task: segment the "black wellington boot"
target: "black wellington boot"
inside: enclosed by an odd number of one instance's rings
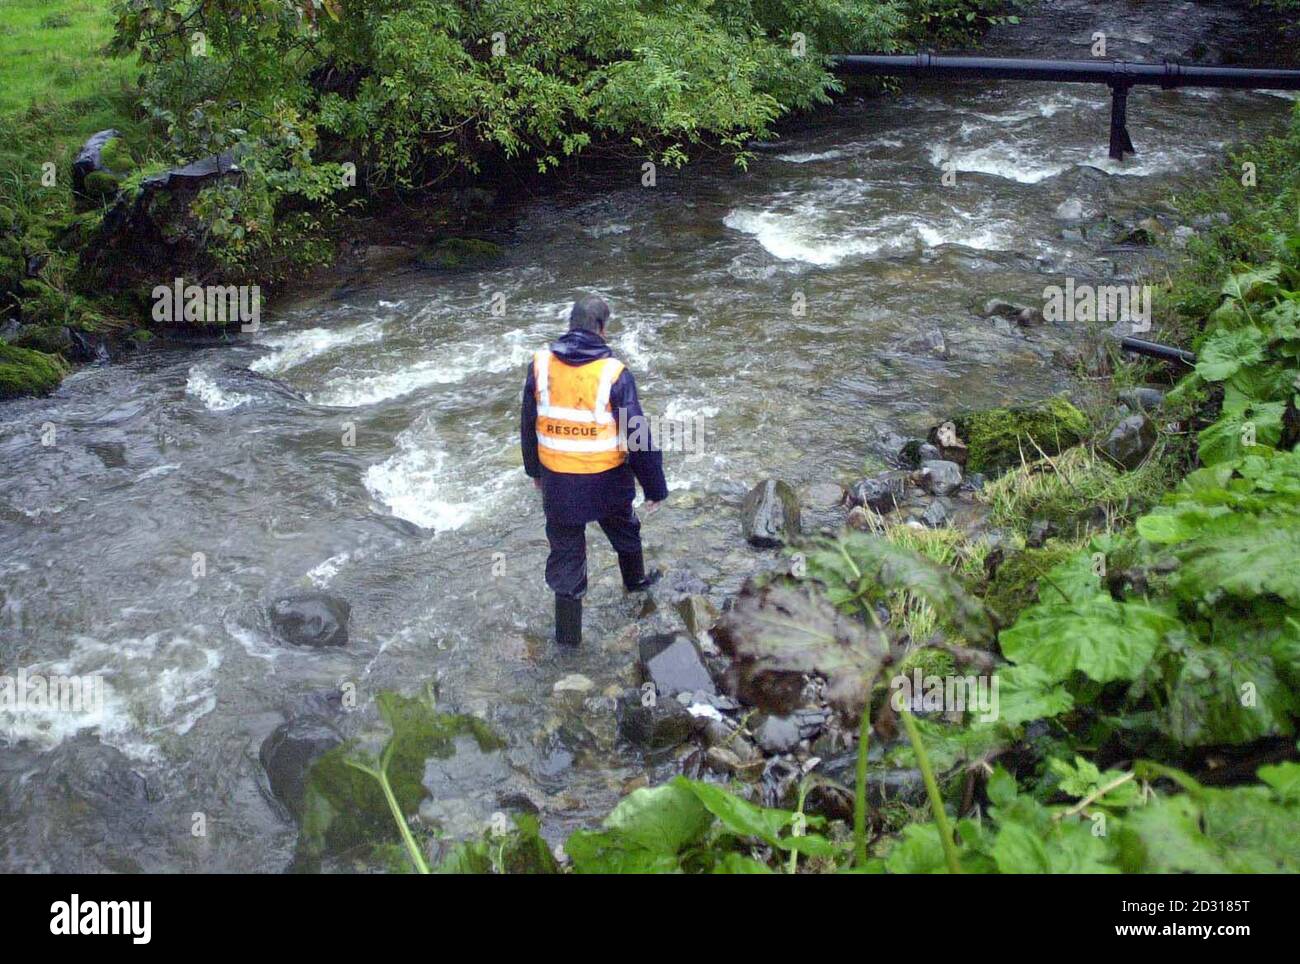
[[[582,599],[558,595],[555,595],[555,638],[558,645],[565,647],[576,647],[582,642]]]
[[[632,553],[618,553],[618,560],[625,589],[630,592],[647,590],[663,576],[662,570],[657,568],[647,575],[645,571],[643,553],[639,551]]]

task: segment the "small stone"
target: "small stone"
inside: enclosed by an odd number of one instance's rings
[[[950,495],[958,489],[962,481],[962,475],[960,467],[954,462],[943,460],[930,460],[923,463],[922,470],[922,475],[926,489],[933,495],[944,496]]]
[[[553,685],[553,693],[558,694],[574,693],[584,695],[594,689],[594,684],[591,679],[581,674],[573,673],[563,677]]]
[[[1084,218],[1084,203],[1079,197],[1071,197],[1066,199],[1057,206],[1054,215],[1056,219],[1066,221],[1078,221]]]
[[[1114,463],[1123,468],[1130,471],[1138,467],[1144,460],[1156,442],[1156,429],[1153,421],[1144,414],[1134,414],[1122,420],[1099,447],[1101,452]]]
[[[623,737],[636,746],[652,751],[661,751],[673,748],[685,742],[689,738],[693,728],[692,718],[687,710],[675,700],[657,700],[647,706],[642,702],[640,693],[620,699],[618,719],[619,730]]]
[[[844,502],[845,494],[843,488],[839,484],[830,482],[818,482],[809,486],[806,491],[806,497],[809,505],[821,507],[831,507],[840,505]]]
[[[920,521],[928,528],[936,529],[944,527],[948,522],[950,515],[949,510],[942,500],[937,499],[928,505],[920,517]]]
[[[680,616],[687,631],[692,637],[699,639],[713,628],[719,617],[718,610],[706,596],[698,594],[691,594],[681,598],[675,603],[675,607]]]
[[[1118,401],[1133,413],[1153,413],[1159,410],[1164,402],[1164,394],[1160,389],[1143,386],[1119,392]]]
[[[1031,521],[1026,538],[1026,545],[1030,548],[1041,548],[1045,545],[1046,541],[1057,533],[1057,528],[1055,524],[1048,520],[1039,519]]]
[[[903,497],[908,473],[901,471],[893,471],[857,481],[852,487],[849,494],[850,501],[855,506],[864,506],[882,514],[892,511]]]
[[[797,747],[801,739],[800,729],[797,723],[790,717],[766,716],[753,732],[754,739],[763,750],[769,754],[788,753]]]
[[[726,775],[736,773],[742,766],[742,762],[734,752],[721,746],[713,746],[706,749],[706,762],[710,769],[717,773]]]

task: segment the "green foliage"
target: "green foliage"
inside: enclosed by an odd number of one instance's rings
[[[716,785],[679,777],[659,787],[637,789],[620,803],[604,821],[600,831],[576,831],[564,845],[576,873],[771,873],[768,863],[753,856],[755,848],[764,848],[779,857],[793,854],[826,859],[836,854],[836,847],[822,835],[807,832],[822,825],[821,818],[807,817],[800,813],[757,806]]]
[[[397,830],[410,850],[415,850],[404,818],[416,812],[427,793],[422,781],[427,759],[454,756],[456,736],[471,735],[484,753],[504,746],[478,718],[436,711],[431,695],[412,697],[384,691],[375,701],[387,731],[350,741],[324,754],[312,767],[305,793],[300,848],[307,856],[317,856],[326,851],[373,845],[389,840]],[[421,851],[411,852],[412,863],[427,872]]]

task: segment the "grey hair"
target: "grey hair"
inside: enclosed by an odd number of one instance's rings
[[[569,314],[569,329],[590,331],[599,334],[604,330],[608,323],[610,312],[608,305],[603,299],[595,295],[588,295],[576,300]]]

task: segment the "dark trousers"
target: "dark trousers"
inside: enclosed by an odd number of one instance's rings
[[[548,519],[546,529],[550,550],[546,566],[546,583],[558,595],[580,598],[585,593],[587,586],[586,545],[586,526],[557,523]],[[597,520],[616,553],[639,553],[642,548],[640,533],[641,523],[629,502],[621,512]]]

